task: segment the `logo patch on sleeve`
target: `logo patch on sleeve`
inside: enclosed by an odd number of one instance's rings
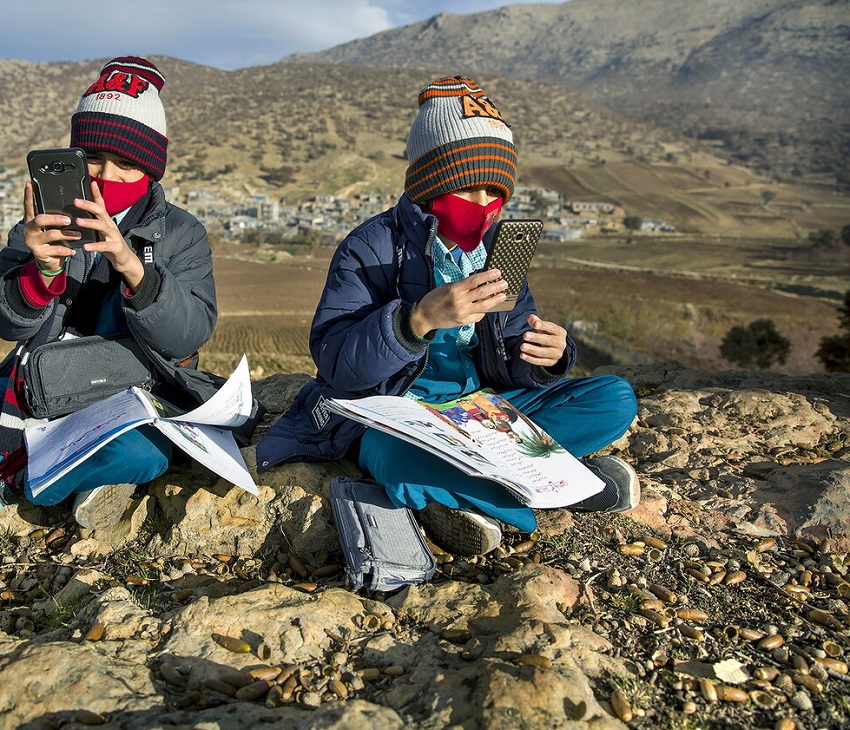
[[[320,396],[311,412],[312,419],[318,428],[322,428],[326,426],[331,417],[331,413],[327,407],[326,400],[323,396]]]

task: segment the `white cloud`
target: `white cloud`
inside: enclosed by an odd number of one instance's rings
[[[0,57],[40,61],[76,60],[108,57],[118,55],[167,55],[225,69],[273,63],[295,51],[316,51],[432,16],[440,12],[472,13],[509,4],[495,0],[434,0],[427,2],[400,0],[131,0],[15,0],[6,4],[0,26]]]
[[[208,0],[145,0],[141,2],[85,0],[40,0],[9,3],[4,9],[0,38],[2,57],[41,61],[99,58],[122,54],[164,54],[222,68],[232,68],[273,62],[297,50],[321,50],[355,38],[371,35],[391,27],[388,13],[377,4],[368,0]]]
[[[294,51],[322,50],[357,37],[368,36],[391,27],[387,12],[367,0],[325,0],[312,2],[300,0],[243,0],[237,3],[230,0],[180,0],[171,3],[171,11],[164,24],[167,29],[164,40],[172,50],[169,55],[184,57],[178,52],[184,43],[196,50],[191,59],[224,68],[233,68],[274,62]],[[166,5],[168,0],[155,0]]]

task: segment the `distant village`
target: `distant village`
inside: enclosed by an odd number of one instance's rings
[[[398,197],[394,195],[360,194],[350,197],[319,195],[305,201],[290,201],[266,195],[256,195],[238,202],[223,199],[215,190],[196,188],[165,187],[167,198],[194,214],[212,233],[237,243],[241,241],[256,243],[266,240],[279,243],[308,241],[320,245],[334,245],[361,222],[393,205]],[[602,200],[569,200],[554,191],[538,187],[519,187],[504,209],[503,218],[541,218],[544,222],[543,240],[567,242],[589,234],[622,234],[626,232],[674,232],[675,228],[662,220],[632,217],[610,202]],[[22,212],[22,192],[25,178],[22,174],[0,174],[0,224],[4,234],[20,220]]]

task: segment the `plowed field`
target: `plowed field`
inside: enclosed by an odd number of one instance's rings
[[[309,328],[325,279],[328,259],[289,261],[282,263],[264,263],[218,257],[214,263],[220,314],[215,334],[202,352],[202,367],[226,375],[237,363],[243,352],[247,354],[253,377],[259,377],[276,372],[314,372],[314,367],[309,354],[308,340]]]
[[[792,349],[787,364],[776,369],[795,374],[819,371],[822,367],[813,355],[822,337],[838,334],[837,305],[813,298],[786,295],[760,286],[744,286],[730,278],[722,281],[638,271],[622,271],[612,261],[610,269],[580,267],[548,247],[558,244],[543,244],[529,277],[542,317],[564,324],[578,320],[589,323],[595,335],[581,342],[579,366],[582,372],[612,361],[589,346],[604,341],[632,352],[639,360],[657,362],[676,360],[684,366],[714,370],[735,368],[718,354],[720,342],[731,327],[766,318],[774,321],[778,331],[791,341]],[[220,315],[214,336],[201,353],[201,367],[227,376],[245,352],[255,379],[275,373],[315,372],[308,348],[308,331],[324,283],[331,250],[323,247],[315,257],[284,257],[272,262],[233,256],[241,247],[229,247],[227,256],[216,255],[215,270]]]
[[[566,261],[532,268],[529,277],[542,317],[563,323],[580,320],[598,323],[599,336],[632,350],[645,361],[678,361],[685,366],[716,370],[736,367],[721,358],[717,349],[729,328],[765,318],[773,319],[779,332],[790,339],[793,346],[787,364],[776,369],[791,373],[804,373],[822,370],[814,355],[821,337],[839,333],[835,305],[813,298],[791,296],[764,288],[723,281],[615,270],[578,268]],[[325,280],[330,250],[323,249],[319,258],[294,258],[270,264],[224,258],[216,260],[216,279],[221,313],[216,334],[203,352],[203,366],[227,374],[244,351],[256,376],[276,372],[314,372],[308,348],[308,329]],[[597,356],[580,358],[580,364],[588,368],[602,364]],[[556,257],[542,256],[542,261],[555,261]]]

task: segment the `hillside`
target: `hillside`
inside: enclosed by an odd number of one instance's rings
[[[756,302],[750,289],[722,288],[718,282],[824,297],[834,304],[850,286],[850,251],[815,249],[808,234],[823,228],[838,230],[850,221],[850,196],[816,186],[776,184],[648,124],[628,121],[582,102],[575,93],[553,84],[528,84],[516,78],[483,76],[482,82],[513,124],[521,156],[519,185],[545,185],[572,199],[607,199],[622,213],[666,219],[681,232],[659,236],[591,236],[541,252],[535,272],[538,304],[566,323],[575,319],[602,323],[599,335],[645,357],[676,359],[692,367],[718,368],[717,346],[728,328],[770,316],[794,345],[786,372],[807,372],[821,368],[813,356],[820,339],[836,332],[837,317],[831,304],[775,294]],[[155,58],[168,80],[163,93],[169,114],[170,160],[164,182],[178,203],[194,188],[204,188],[237,203],[258,192],[292,202],[322,193],[399,192],[404,172],[406,135],[415,111],[415,95],[431,76],[415,69],[395,72],[391,89],[384,71],[375,68],[282,64],[225,72],[175,59]],[[307,358],[306,334],[324,274],[326,257],[304,264],[314,270],[306,277],[286,266],[256,267],[269,279],[261,298],[253,287],[245,292],[224,263],[217,265],[222,315],[215,341],[206,349],[211,367],[229,368],[231,359],[247,349],[264,372],[287,371],[291,358]],[[7,207],[16,214],[26,149],[67,144],[68,122],[80,92],[104,61],[38,64],[0,60],[0,115],[9,122],[0,127],[0,166],[8,166]],[[283,260],[282,252],[263,247],[252,254],[256,261]],[[240,259],[255,250],[235,243]],[[724,291],[725,303],[709,292]],[[674,275],[667,283],[654,277]],[[219,241],[217,254],[228,255]]]
[[[485,75],[511,76],[560,84],[610,111],[715,142],[734,159],[786,180],[802,178],[850,185],[850,97],[847,92],[846,61],[850,47],[850,4],[845,0],[704,0],[574,0],[560,4],[509,5],[497,10],[467,15],[440,14],[429,20],[390,30],[315,54],[296,54],[287,60],[411,69],[424,67]]]
[[[321,193],[398,192],[404,177],[406,135],[415,112],[415,96],[437,71],[407,70],[394,71],[392,87],[382,69],[344,66],[281,64],[225,72],[172,58],[154,57],[168,79],[163,94],[169,116],[169,165],[164,182],[185,192],[200,186],[237,202],[259,192],[298,201]],[[624,118],[591,105],[561,85],[493,75],[490,71],[479,79],[505,112],[514,129],[521,156],[520,185],[545,185],[569,197],[610,199],[628,213],[667,219],[681,230],[803,240],[812,229],[842,227],[850,218],[847,197],[817,186],[778,184],[732,164],[674,133]],[[68,121],[80,94],[104,61],[44,64],[0,60],[0,115],[6,121],[0,129],[0,163],[13,175],[21,175],[26,150],[67,144]],[[764,193],[774,197],[770,206],[764,205]]]
[[[431,72],[419,70],[398,71],[389,87],[384,70],[283,64],[225,72],[171,58],[153,57],[168,79],[162,95],[168,111],[170,147],[169,181],[199,182],[233,189],[275,188],[288,195],[332,192],[356,182],[371,188],[398,191],[406,162],[406,135],[416,111],[416,94],[431,78]],[[534,89],[515,79],[486,77],[488,92],[508,110],[525,160],[544,160],[553,165],[598,164],[603,160],[662,161],[675,138],[596,110],[562,87],[550,84]],[[25,151],[32,147],[67,143],[68,123],[81,92],[102,62],[41,64],[0,60],[0,115],[9,122],[0,129],[0,163],[10,167],[22,166]]]

